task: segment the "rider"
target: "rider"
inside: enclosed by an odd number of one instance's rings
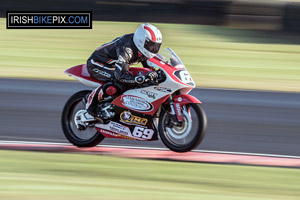
[[[146,23],[139,26],[134,34],[132,33],[121,36],[97,48],[87,61],[87,65],[88,71],[92,77],[98,80],[106,82],[107,83],[97,88],[88,96],[86,106],[87,112],[94,117],[99,117],[100,113],[97,112],[97,105],[99,101],[106,97],[111,95],[117,91],[122,92],[127,89],[128,86],[134,86],[142,83],[147,79],[152,81],[157,79],[158,75],[155,71],[150,71],[144,77],[143,75],[133,76],[129,71],[129,66],[141,62],[144,67],[148,67],[146,60],[154,57],[159,50],[162,42],[162,35],[158,28],[150,24]],[[109,87],[113,85],[113,88]],[[101,116],[105,114],[105,111]]]

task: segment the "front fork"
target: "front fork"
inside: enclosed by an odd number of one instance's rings
[[[172,97],[173,96],[169,96],[169,99],[168,99],[171,111],[169,118],[170,116],[169,124],[168,124],[171,128],[173,125],[177,126],[181,126],[182,124],[183,119],[181,107],[179,103],[174,103]]]
[[[171,109],[171,113],[170,116],[172,120],[171,121],[172,123],[170,124],[178,125],[176,124],[181,125],[183,121],[183,113],[181,108],[182,108],[191,116],[189,109],[187,105],[190,104],[201,104],[201,102],[196,98],[190,95],[186,94],[176,94],[176,96],[170,96],[168,100],[169,100],[169,104]]]

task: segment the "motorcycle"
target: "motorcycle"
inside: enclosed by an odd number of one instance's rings
[[[161,139],[165,146],[176,152],[187,152],[197,147],[203,139],[206,131],[207,121],[206,115],[198,99],[188,94],[195,87],[195,83],[180,59],[170,48],[162,50],[154,57],[146,61],[150,68],[134,67],[130,67],[130,72],[134,75],[144,75],[151,70],[155,70],[159,75],[156,81],[152,81],[146,80],[144,83],[129,89],[120,95],[115,95],[116,88],[112,85],[106,88],[106,93],[112,95],[99,102],[98,107],[99,111],[106,112],[107,118],[102,120],[89,119],[86,114],[85,105],[87,101],[86,97],[91,93],[91,90],[85,90],[75,93],[66,103],[63,110],[61,121],[64,134],[68,141],[78,147],[90,147],[98,145],[105,138],[118,138],[143,141],[151,141]],[[85,64],[81,64],[70,68],[64,72],[79,80],[84,85],[96,88],[106,83],[97,80],[91,77],[88,72]]]

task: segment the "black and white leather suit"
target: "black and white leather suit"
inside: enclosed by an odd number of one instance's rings
[[[129,66],[141,62],[144,67],[148,67],[146,62],[148,58],[141,54],[138,50],[133,42],[133,38],[134,34],[127,34],[119,37],[110,42],[103,45],[96,49],[90,57],[87,62],[88,70],[92,77],[102,81],[108,81],[114,79],[118,81],[123,84],[132,85],[137,84],[135,80],[135,76],[134,76],[129,73]]]
[[[136,77],[129,72],[129,66],[141,62],[144,67],[149,67],[146,62],[148,58],[139,52],[133,41],[134,33],[130,34],[127,34],[119,37],[110,42],[103,45],[96,49],[87,61],[87,65],[88,71],[92,77],[107,83],[93,91],[88,98],[86,108],[89,113],[94,116],[98,115],[96,110],[98,102],[104,97],[108,95],[105,92],[105,87],[111,83],[118,88],[118,92],[124,92],[128,87],[133,86],[138,84]]]

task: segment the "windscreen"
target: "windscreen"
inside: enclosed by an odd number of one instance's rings
[[[156,57],[168,64],[176,68],[177,69],[174,73],[175,76],[184,83],[188,85],[195,86],[195,84],[192,78],[187,70],[180,59],[175,53],[174,51],[173,51],[169,48],[165,49],[160,50],[158,54],[156,54]]]
[[[176,55],[174,51],[173,51],[169,48],[164,48],[166,49],[161,49],[158,54],[156,54],[157,57],[165,62],[170,65],[177,68],[185,68],[182,62],[178,56]]]

